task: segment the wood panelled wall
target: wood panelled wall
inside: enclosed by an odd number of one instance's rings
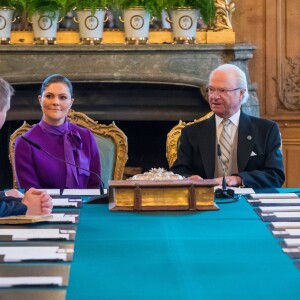
[[[300,187],[300,0],[235,0],[236,6],[236,10],[233,19],[233,27],[236,34],[236,41],[252,43],[257,47],[253,59],[249,61],[249,69],[251,81],[256,82],[261,116],[267,118],[277,121],[280,127],[283,143],[283,152],[285,163],[286,180],[285,187]]]

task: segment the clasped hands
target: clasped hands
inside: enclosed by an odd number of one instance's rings
[[[242,184],[242,178],[238,176],[233,175],[231,176],[227,176],[225,177],[227,186],[233,186],[231,187],[237,186],[241,186]],[[203,180],[203,178],[201,176],[197,175],[193,175],[187,178],[190,180]],[[214,179],[218,185],[222,185],[222,183],[223,177],[216,177],[218,178],[214,178]]]
[[[37,215],[50,214],[52,210],[53,206],[52,199],[49,194],[45,191],[40,190],[32,188],[31,188],[24,194],[15,189],[10,190],[5,192],[6,196],[8,196],[20,198],[23,198],[21,202],[27,206],[27,210],[26,214],[29,215]]]

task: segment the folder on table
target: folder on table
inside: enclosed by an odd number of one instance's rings
[[[51,286],[64,287],[68,285],[69,281],[69,277],[70,265],[58,265],[44,264],[40,265],[24,264],[22,265],[1,265],[0,272],[0,288],[26,287],[35,286],[40,286],[44,287]]]
[[[264,222],[275,222],[279,221],[283,222],[292,221],[300,221],[300,211],[279,211],[267,212],[263,212],[259,209],[255,209],[255,210]]]
[[[31,242],[17,242],[15,243],[0,243],[0,262],[8,263],[12,262],[25,262],[32,261],[30,262],[43,261],[73,261],[74,244],[51,243]]]
[[[280,199],[285,198],[289,199],[290,198],[299,198],[299,196],[295,193],[254,193],[256,194],[251,194],[247,197],[250,199],[274,199],[278,198]]]
[[[0,224],[25,224],[32,223],[43,222],[51,220],[54,217],[50,214],[48,215],[23,215],[13,216],[1,217],[0,220]]]
[[[283,252],[287,254],[290,258],[296,259],[300,258],[300,247],[284,247],[283,243],[282,242],[283,249],[282,247]]]
[[[250,204],[255,207],[260,206],[295,206],[300,205],[300,198],[278,198],[274,199],[247,199]]]
[[[0,227],[0,241],[19,241],[42,240],[75,240],[76,230],[73,228],[63,229],[65,228],[56,228],[45,227],[39,228],[22,228],[18,227],[8,228]]]
[[[79,211],[66,211],[64,212],[53,212],[52,214],[52,218],[48,220],[48,222],[53,223],[71,223],[75,224],[79,223]]]
[[[0,290],[0,299],[3,300],[21,299],[40,300],[65,300],[66,298],[66,290],[59,290],[41,289],[39,290],[35,288],[36,289],[23,289],[17,288],[19,289],[10,289]]]
[[[69,208],[81,208],[82,206],[82,199],[80,198],[76,199],[68,198],[54,198],[52,199],[53,203],[53,207],[58,208],[58,207]]]
[[[278,238],[300,238],[300,229],[274,229],[272,230],[271,230],[274,236],[276,236]]]

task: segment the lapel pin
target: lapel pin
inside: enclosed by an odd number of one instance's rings
[[[248,135],[247,138],[247,140],[250,140],[248,141],[252,140],[252,136]]]

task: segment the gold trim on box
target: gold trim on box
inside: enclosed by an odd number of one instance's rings
[[[10,38],[0,38],[0,45],[6,45],[11,44]]]

